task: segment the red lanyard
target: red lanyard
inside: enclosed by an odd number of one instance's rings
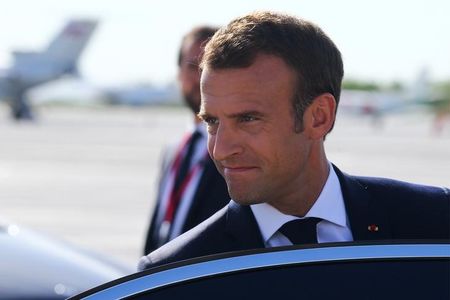
[[[177,152],[175,161],[174,162],[171,169],[171,173],[175,173],[176,175],[176,172],[180,166],[183,156],[183,151],[184,151],[191,135],[187,134],[183,137],[183,140]]]
[[[208,156],[208,153],[206,153],[204,158],[202,159],[191,168],[183,181],[176,191],[173,187],[172,189],[168,203],[168,204],[164,218],[164,221],[171,223],[173,222],[175,212],[186,189],[190,182],[194,176],[200,169]],[[176,174],[178,169],[180,166],[183,156],[183,151],[189,139],[189,135],[184,138],[184,140],[178,152],[175,160],[171,170],[172,174]]]
[[[168,206],[166,210],[166,215],[165,213],[164,221],[169,221],[167,222],[172,223],[174,216],[175,211],[178,206],[181,199],[189,183],[196,172],[199,171],[201,164],[199,163],[192,168],[191,168],[186,177],[183,181],[180,186],[177,190],[173,189],[170,195]]]

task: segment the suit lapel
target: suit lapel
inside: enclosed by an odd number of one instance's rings
[[[386,212],[371,195],[370,190],[370,185],[364,183],[357,178],[346,174],[340,171],[337,167],[333,165],[335,171],[339,179],[341,187],[352,234],[355,241],[368,240],[378,240],[389,239],[392,237],[391,230],[386,213]]]
[[[235,243],[235,250],[240,250],[260,248],[265,248],[264,243],[258,226],[255,218],[249,206],[244,206],[232,201],[229,204],[228,208],[225,231],[230,235],[232,239]]]

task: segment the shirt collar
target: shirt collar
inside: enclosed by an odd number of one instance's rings
[[[345,206],[341,188],[339,180],[335,172],[333,167],[330,162],[330,170],[328,178],[318,198],[314,204],[308,212],[305,217],[317,217],[323,219],[340,226],[347,226],[347,222]]]
[[[254,215],[264,240],[266,242],[276,233],[281,226],[289,221],[299,218],[291,215],[286,215],[282,213],[276,209],[272,206],[266,203],[258,203],[250,206]]]
[[[317,217],[335,224],[339,226],[347,226],[346,213],[345,207],[339,181],[337,176],[330,162],[330,171],[326,182],[319,196],[312,207],[305,216],[304,218],[311,217]],[[272,206],[266,203],[259,203],[250,206],[260,229],[263,238],[266,243],[278,230],[282,225],[289,221],[300,218],[290,215],[285,215]]]

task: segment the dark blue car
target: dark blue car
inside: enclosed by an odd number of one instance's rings
[[[351,243],[324,244],[313,247],[293,246],[223,254],[189,260],[155,268],[113,281],[71,298],[95,300],[102,299],[234,299],[387,299],[450,299],[450,246],[448,242],[437,241],[435,242]]]

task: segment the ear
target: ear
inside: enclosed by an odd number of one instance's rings
[[[326,135],[332,128],[335,120],[336,102],[334,96],[329,93],[325,93],[316,97],[308,108],[305,112],[304,120],[305,122],[305,129],[308,133],[309,137],[314,140],[323,139]]]

